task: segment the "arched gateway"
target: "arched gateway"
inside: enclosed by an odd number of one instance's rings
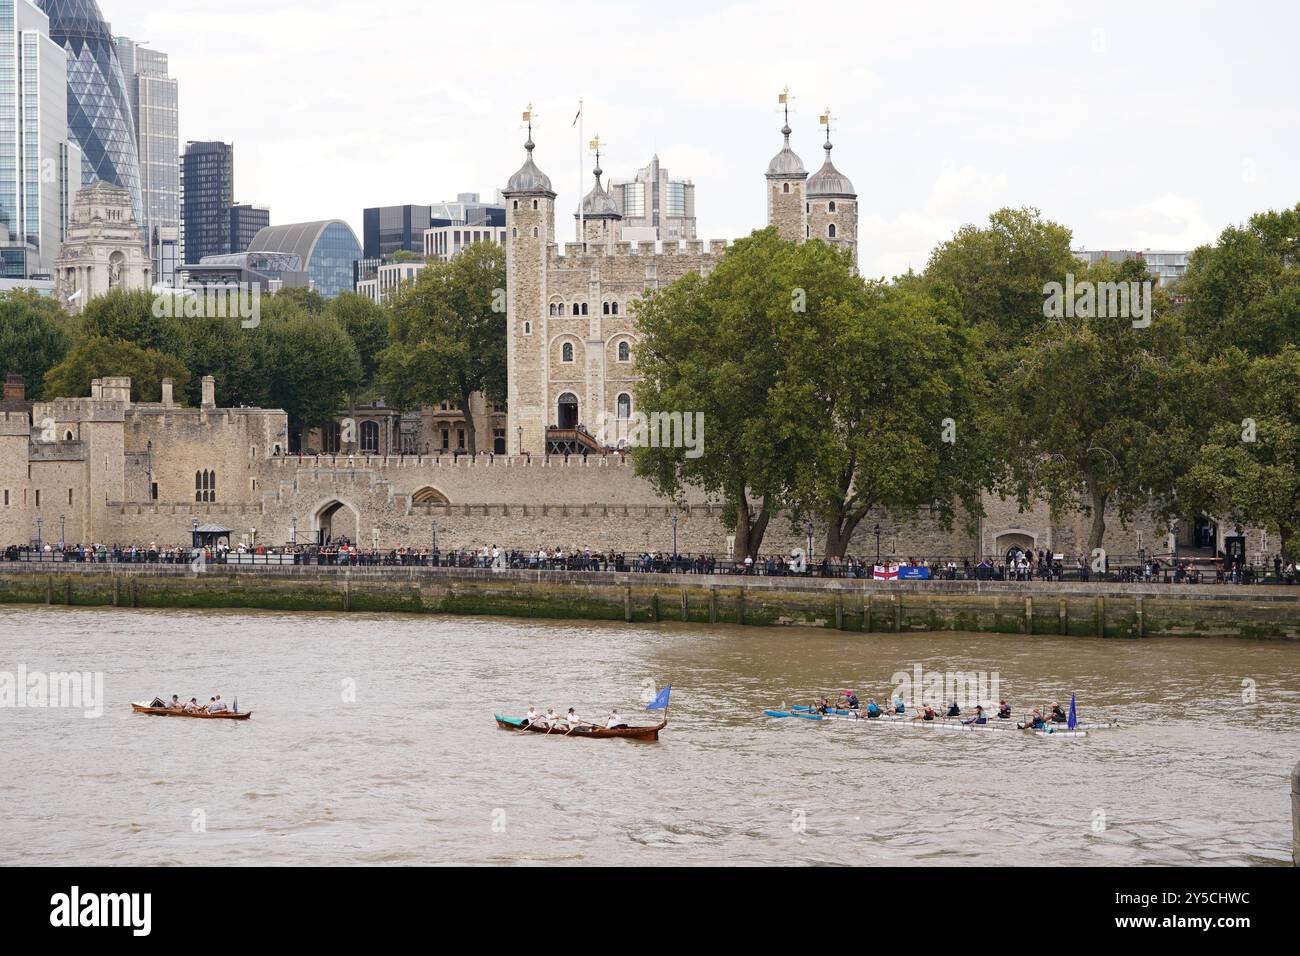
[[[319,544],[339,544],[343,542],[358,543],[360,536],[360,514],[354,506],[338,499],[329,499],[313,511],[313,528]]]

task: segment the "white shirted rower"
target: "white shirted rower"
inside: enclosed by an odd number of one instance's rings
[[[540,716],[535,707],[530,705],[524,718],[525,724],[531,724],[537,721]]]
[[[613,729],[622,722],[616,710],[611,710],[607,719],[607,729]]]

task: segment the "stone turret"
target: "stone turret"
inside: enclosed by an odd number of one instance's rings
[[[781,238],[793,241],[803,241],[807,233],[805,199],[805,191],[808,174],[799,156],[795,154],[790,145],[791,129],[788,122],[788,108],[787,104],[785,123],[781,130],[784,140],[782,149],[773,157],[766,172],[767,188],[767,221],[769,226],[776,226]]]
[[[825,159],[821,168],[808,179],[806,186],[807,236],[850,250],[856,268],[857,258],[858,205],[856,192],[850,180],[836,169],[831,158],[832,144],[830,140],[828,123],[826,141],[824,145]]]
[[[556,196],[549,178],[534,164],[530,112],[524,115],[529,124],[525,162],[509,180],[503,194],[506,204],[506,264],[508,411],[507,444],[510,454],[543,452],[548,404],[545,377],[546,346],[548,339],[547,314],[547,253],[554,240],[554,203]]]
[[[601,183],[602,170],[600,166],[600,155],[597,149],[596,156],[596,165],[593,171],[595,183],[591,191],[583,198],[580,212],[574,214],[578,229],[577,238],[579,242],[602,245],[610,249],[618,241],[619,227],[622,217],[616,205]],[[585,235],[581,234],[585,228]]]

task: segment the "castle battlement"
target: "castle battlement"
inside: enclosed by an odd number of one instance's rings
[[[109,400],[90,398],[57,398],[51,401],[34,404],[32,415],[34,421],[38,423],[48,418],[58,422],[98,422],[119,423],[125,420],[127,403],[119,400]]]
[[[334,455],[272,457],[265,460],[275,468],[294,471],[348,471],[382,469],[445,469],[449,470],[543,468],[559,469],[635,468],[630,458],[619,455],[611,455],[529,456],[480,455],[475,457],[463,455],[453,460],[453,456],[411,455],[361,455],[338,454]]]
[[[31,430],[31,421],[27,413],[4,411],[0,420],[0,436],[11,437],[20,436],[30,438]]]
[[[681,241],[666,240],[661,242],[645,241],[621,241],[608,245],[591,242],[585,244],[577,242],[566,242],[562,246],[552,243],[547,246],[547,267],[551,269],[580,266],[599,267],[600,260],[623,260],[634,259],[650,263],[664,257],[677,261],[697,258],[702,266],[711,265],[731,247],[731,241],[717,239],[707,241],[694,239]]]

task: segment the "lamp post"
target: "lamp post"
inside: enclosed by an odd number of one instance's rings
[[[878,523],[874,527],[874,533],[876,541],[876,564],[879,565],[881,560],[881,529]]]
[[[436,565],[437,539],[437,520],[431,522],[431,556],[430,554],[431,565]]]
[[[62,551],[65,546],[65,515],[60,513],[60,550]]]
[[[813,547],[814,525],[810,520],[807,524],[806,529],[808,544],[807,554],[809,563],[812,561],[814,548]]]
[[[199,546],[198,535],[198,529],[199,523],[197,517],[193,517],[192,520],[192,547],[196,548]]]
[[[43,537],[42,532],[43,520],[41,516],[38,516],[36,520],[37,532],[36,544],[38,553],[42,551],[42,545]]]
[[[675,562],[678,553],[677,540],[677,535],[678,517],[675,513],[671,518],[672,530],[672,553]]]
[[[296,516],[291,516],[290,543],[291,546],[296,546]]]

